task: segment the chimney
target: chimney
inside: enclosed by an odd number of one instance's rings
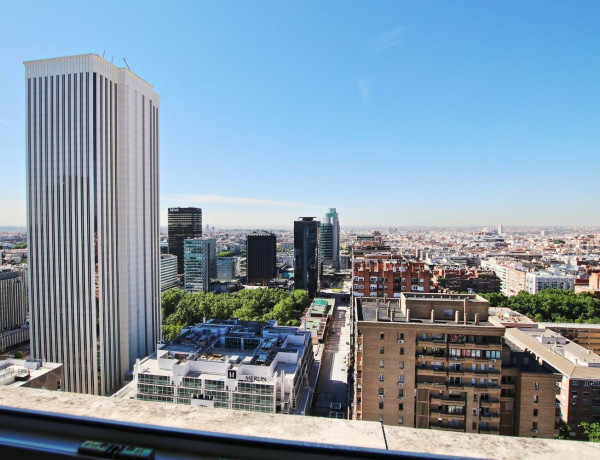
[[[387,312],[388,318],[391,317],[392,310],[390,306],[390,304],[388,301],[387,306]]]
[[[376,321],[379,321],[380,317],[379,308],[377,305],[376,310]]]
[[[460,312],[461,311],[457,310],[455,312],[455,322],[457,325],[460,321]]]
[[[475,325],[479,325],[479,313],[475,313]]]
[[[431,311],[431,321],[434,322],[435,320],[435,311],[433,308]]]
[[[391,320],[392,322],[395,321],[395,316],[396,312],[397,311],[393,310],[391,312]]]
[[[467,324],[468,312],[468,300],[466,297],[463,301],[463,306],[464,322],[465,326]]]
[[[410,322],[410,309],[407,308],[406,311],[406,322]]]

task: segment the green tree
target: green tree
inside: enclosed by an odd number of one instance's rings
[[[23,359],[24,355],[24,352],[20,350],[18,351],[14,354],[14,357],[17,359]]]
[[[570,437],[570,433],[572,430],[570,426],[566,423],[560,419],[558,432],[554,434],[554,439],[569,439]]]
[[[226,250],[228,251],[222,251],[218,253],[217,252],[217,257],[232,257],[234,252]]]
[[[507,297],[500,293],[485,293],[480,295],[489,301],[491,307],[500,307],[505,305],[507,301]]]
[[[165,319],[173,313],[174,313],[180,301],[186,292],[179,289],[170,289],[165,291],[161,295],[161,300],[162,314],[163,320]]]
[[[589,441],[594,442],[600,442],[600,423],[596,422],[593,423],[583,422],[580,425],[582,428]]]

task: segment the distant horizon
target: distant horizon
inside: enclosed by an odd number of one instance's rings
[[[361,225],[355,226],[348,226],[340,225],[341,230],[346,230],[385,231],[390,229],[407,230],[439,230],[450,229],[481,231],[485,228],[492,231],[497,230],[497,225],[471,225],[465,226],[443,225],[406,225],[402,226],[394,225],[368,226]],[[511,233],[511,229],[536,231],[557,229],[558,230],[596,230],[600,231],[600,226],[554,225],[503,225],[503,232]],[[272,231],[293,231],[293,224],[288,227],[280,226],[221,226],[215,225],[215,231],[232,230],[255,230],[260,229]],[[27,230],[26,226],[0,226],[0,232]],[[168,226],[160,224],[160,230],[168,229]],[[206,227],[206,222],[203,225],[203,232]],[[209,224],[212,232],[213,226]]]

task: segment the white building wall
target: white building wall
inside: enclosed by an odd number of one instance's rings
[[[103,395],[117,386],[137,358],[153,353],[160,330],[160,294],[158,196],[158,96],[150,85],[126,69],[119,69],[97,55],[85,55],[26,62],[26,96],[29,276],[31,289],[30,302],[32,334],[32,352],[35,357],[65,364],[65,390]]]

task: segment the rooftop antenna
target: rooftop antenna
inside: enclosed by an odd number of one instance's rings
[[[128,70],[132,71],[131,70],[127,62],[125,57],[122,58],[124,62],[128,69]]]
[[[111,64],[113,64],[113,62],[114,56],[111,56]]]
[[[105,50],[104,48],[102,57],[104,58],[105,56]]]

